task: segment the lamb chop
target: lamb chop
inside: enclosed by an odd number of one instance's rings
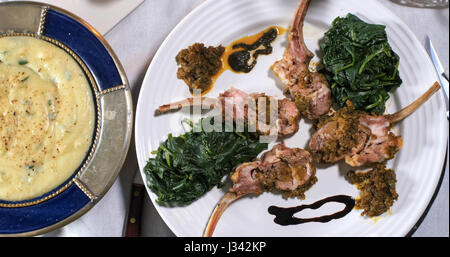
[[[287,98],[279,100],[274,97],[267,96],[264,94],[252,93],[254,94],[248,94],[236,88],[231,88],[223,93],[217,98],[209,98],[205,97],[189,98],[173,103],[160,106],[155,113],[160,114],[172,111],[178,110],[184,107],[201,106],[209,106],[209,108],[218,108],[222,111],[222,115],[226,118],[230,118],[225,111],[228,108],[232,108],[232,119],[236,121],[240,120],[244,120],[246,124],[255,126],[257,133],[265,135],[270,133],[272,128],[276,129],[279,136],[285,137],[293,134],[297,132],[299,128],[300,115],[294,102]],[[278,108],[273,111],[269,101],[277,101],[277,105],[272,105]],[[272,122],[271,117],[276,118],[276,124]],[[264,99],[265,103],[258,104]],[[264,120],[260,119],[261,116],[265,116]]]
[[[397,136],[390,132],[392,126],[396,123],[402,120],[411,114],[432,96],[436,92],[440,89],[440,85],[436,81],[428,91],[407,107],[394,114],[381,116],[369,114],[363,111],[355,110],[351,104],[339,110],[332,117],[322,117],[316,126],[318,130],[313,135],[309,144],[309,148],[316,162],[335,163],[343,159],[348,164],[354,167],[357,167],[372,163],[379,163],[393,158],[400,149],[402,145],[402,140],[401,136]]]
[[[282,193],[284,197],[296,197],[305,198],[304,194],[317,180],[315,175],[316,171],[312,158],[309,152],[305,150],[297,148],[288,148],[282,144],[278,144],[269,151],[263,154],[262,158],[253,162],[245,163],[238,166],[230,177],[233,183],[232,188],[223,197],[215,208],[206,228],[204,235],[210,237],[213,233],[219,219],[226,209],[236,200],[246,195],[258,195],[266,191],[278,191]]]
[[[294,20],[291,26],[291,31],[289,35],[289,45],[285,52],[282,60],[275,62],[272,68],[275,74],[281,81],[290,95],[294,100],[302,116],[311,119],[316,119],[328,112],[331,106],[331,92],[324,76],[317,72],[309,72],[309,66],[313,54],[307,47],[304,41],[303,34],[303,27],[304,21],[310,0],[302,0],[296,12]]]

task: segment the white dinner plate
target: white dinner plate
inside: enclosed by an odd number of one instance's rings
[[[274,216],[268,213],[268,206],[289,207],[312,203],[327,197],[342,194],[357,197],[359,191],[344,178],[343,165],[318,166],[317,173],[318,182],[306,193],[306,200],[284,199],[278,194],[265,193],[257,197],[245,197],[232,204],[219,221],[213,236],[405,236],[414,226],[426,209],[438,184],[444,162],[448,130],[443,92],[438,92],[416,112],[397,125],[393,130],[403,136],[403,147],[393,160],[388,162],[388,167],[395,169],[397,177],[397,190],[399,197],[389,212],[376,219],[362,217],[361,210],[355,209],[343,218],[324,223],[308,223],[283,227],[273,222]],[[206,45],[227,45],[238,38],[256,33],[274,25],[288,28],[300,0],[244,0],[238,1],[228,0],[210,1],[204,3],[183,19],[166,39],[153,59],[143,82],[138,102],[135,132],[137,155],[141,173],[145,181],[144,167],[151,154],[166,139],[169,133],[176,135],[183,132],[180,121],[190,115],[186,112],[178,112],[155,117],[154,112],[159,105],[173,102],[190,96],[188,88],[183,81],[177,79],[175,57],[180,50],[200,41]],[[353,13],[367,22],[386,25],[390,44],[400,58],[399,71],[404,84],[393,93],[386,112],[392,113],[409,104],[427,90],[438,78],[427,53],[409,28],[388,9],[376,0],[312,0],[305,21],[304,34],[308,48],[317,55],[318,42],[336,17]],[[287,45],[287,34],[283,34],[274,43],[274,52],[268,56],[261,56],[254,70],[248,74],[237,74],[227,71],[221,76],[207,96],[214,97],[233,86],[248,92],[264,92],[269,95],[283,96],[279,84],[269,67],[281,58]],[[160,215],[177,236],[201,236],[212,212],[226,190],[214,188],[200,199],[185,207],[172,207],[162,206],[155,202],[156,195],[148,189],[147,190]],[[311,124],[301,121],[299,133],[284,141],[287,146],[305,148],[311,136]],[[314,217],[328,214],[341,210],[343,205],[336,203],[329,203],[317,210],[306,212],[300,217]]]

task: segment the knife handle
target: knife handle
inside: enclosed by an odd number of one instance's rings
[[[125,234],[125,237],[141,237],[141,222],[142,210],[144,195],[144,185],[138,184],[133,183],[132,188],[130,204]]]

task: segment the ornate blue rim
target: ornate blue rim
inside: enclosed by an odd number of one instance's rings
[[[91,208],[100,200],[116,179],[125,158],[131,140],[131,129],[126,130],[123,143],[125,147],[120,157],[122,160],[116,169],[109,171],[113,173],[108,181],[103,181],[104,191],[94,193],[79,175],[89,166],[91,159],[95,158],[100,147],[97,141],[104,128],[102,110],[104,102],[104,96],[115,91],[123,91],[127,109],[132,108],[131,99],[131,94],[126,76],[119,62],[106,42],[95,29],[78,17],[64,10],[50,5],[32,2],[0,3],[0,16],[20,15],[40,16],[29,19],[30,23],[23,28],[23,23],[17,29],[13,23],[10,27],[2,28],[0,17],[0,37],[18,35],[35,37],[53,43],[66,51],[74,57],[83,69],[90,83],[97,112],[96,119],[96,125],[91,145],[91,149],[80,166],[69,179],[53,190],[39,197],[24,201],[13,202],[5,201],[0,201],[0,235],[35,235],[47,232],[60,227],[74,220]],[[132,121],[132,111],[127,110],[127,123]],[[131,127],[128,123],[122,126]]]

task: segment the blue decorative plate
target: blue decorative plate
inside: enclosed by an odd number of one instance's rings
[[[119,61],[107,43],[95,29],[78,17],[62,9],[42,3],[23,2],[0,3],[0,37],[17,36],[23,36],[32,37],[49,42],[63,49],[73,57],[84,71],[92,90],[96,111],[96,122],[91,146],[84,160],[70,178],[53,190],[38,197],[24,201],[0,201],[0,235],[13,235],[30,236],[48,232],[67,224],[84,214],[100,200],[112,185],[117,177],[125,159],[129,146],[131,137],[133,113],[131,93],[125,73]]]

